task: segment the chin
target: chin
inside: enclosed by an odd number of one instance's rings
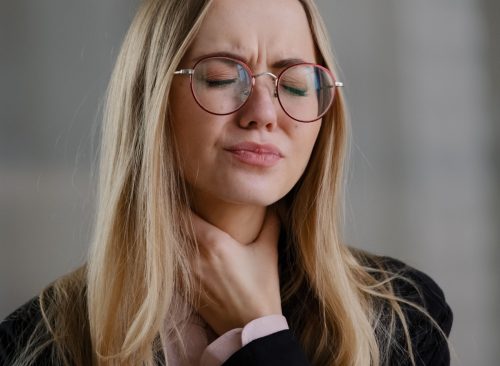
[[[248,176],[243,179],[236,179],[232,179],[216,180],[202,182],[202,179],[198,180],[197,184],[190,184],[191,190],[201,199],[216,205],[216,201],[237,205],[245,205],[265,207],[269,206],[277,202],[287,194],[293,187],[294,182],[290,180],[286,182],[280,179],[248,179]]]
[[[233,191],[219,192],[219,199],[236,204],[242,205],[263,206],[269,206],[275,203],[281,199],[287,192],[282,193],[274,192],[268,192],[256,191],[254,187],[254,189],[249,189],[244,191],[240,189]]]

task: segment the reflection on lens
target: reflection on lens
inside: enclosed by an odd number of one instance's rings
[[[332,101],[335,88],[333,79],[326,70],[318,66],[306,64],[301,64],[286,69],[280,77],[278,85],[278,96],[281,104],[286,113],[291,117],[300,121],[307,122],[316,120],[322,116],[328,109]]]
[[[228,114],[234,112],[244,104],[251,90],[251,78],[245,67],[241,64],[233,60],[225,58],[211,58],[202,61],[196,66],[192,81],[193,93],[200,105],[209,112],[217,114]]]

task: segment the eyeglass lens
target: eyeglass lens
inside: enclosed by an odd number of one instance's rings
[[[241,63],[235,60],[224,58],[215,57],[203,60],[196,65],[192,78],[192,87],[193,93],[200,106],[209,112],[216,114],[227,114],[235,112],[245,103],[251,93],[252,87],[252,77],[247,68]],[[299,64],[288,68],[280,75],[277,90],[279,101],[283,109],[290,117],[299,121],[307,122],[319,119],[328,109],[332,101],[335,90],[334,81],[329,73],[324,69],[318,66],[310,64]]]

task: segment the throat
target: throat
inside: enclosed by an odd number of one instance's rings
[[[266,206],[257,206],[228,203],[213,199],[204,195],[197,194],[192,196],[192,208],[195,213],[213,225],[224,231],[237,241],[243,244],[248,244],[253,242],[258,237],[264,221],[266,210]]]

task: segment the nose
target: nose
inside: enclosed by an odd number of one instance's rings
[[[278,119],[278,112],[279,104],[277,99],[275,96],[275,76],[270,73],[266,72],[260,74],[254,75],[252,92],[238,116],[238,122],[241,128],[265,128],[270,131],[276,127]],[[264,77],[257,79],[260,76]]]

